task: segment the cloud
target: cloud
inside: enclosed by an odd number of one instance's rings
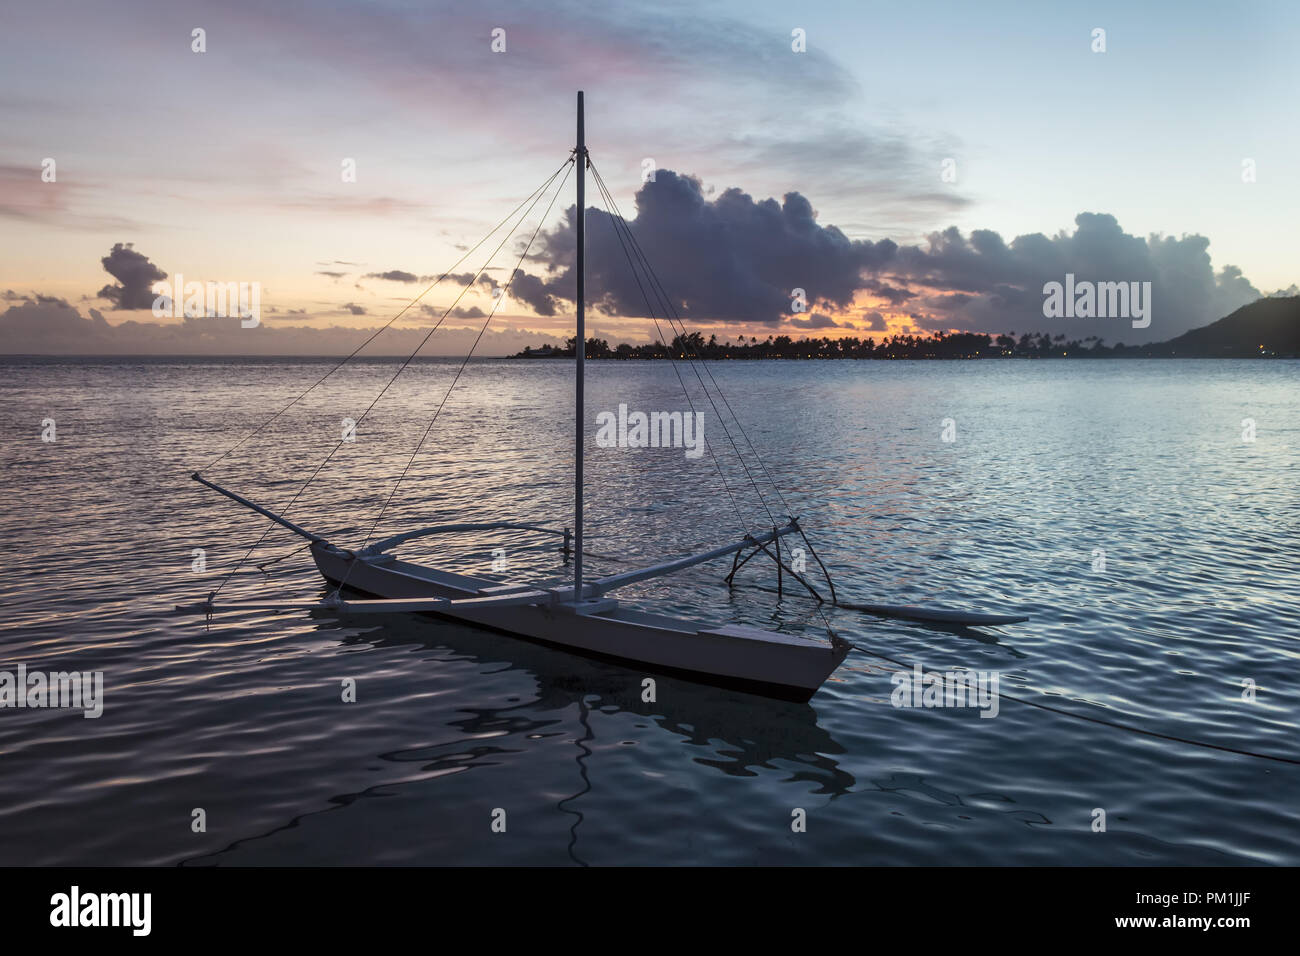
[[[865,324],[861,327],[867,331],[887,331],[887,324],[882,314],[877,311],[871,311],[863,314],[862,319]]]
[[[104,269],[118,281],[120,285],[106,285],[98,292],[98,297],[112,301],[116,310],[151,309],[156,296],[152,289],[153,284],[167,278],[167,274],[149,261],[147,257],[133,249],[133,243],[119,243],[114,244],[109,254],[101,259]]]
[[[894,306],[900,306],[918,294],[914,291],[904,288],[897,288],[879,280],[868,278],[863,281],[861,288],[888,301]]]
[[[329,277],[336,280],[345,277],[349,273],[333,271],[318,271],[314,274]]]
[[[1208,251],[1210,239],[1199,235],[1138,237],[1124,232],[1114,215],[1084,212],[1075,217],[1075,230],[1048,237],[1040,233],[1019,236],[1008,242],[991,230],[975,230],[965,236],[955,227],[930,235],[927,246],[902,247],[890,268],[893,276],[930,289],[930,293],[909,301],[919,328],[954,328],[995,333],[1012,329],[1073,335],[1099,334],[1113,341],[1135,343],[1167,339],[1220,318],[1262,295],[1237,267],[1228,265],[1215,273]],[[1045,318],[1043,284],[1064,281],[1068,273],[1078,282],[1151,282],[1151,327],[1135,330],[1126,319]]]
[[[112,349],[113,329],[98,310],[90,309],[90,319],[83,319],[78,311],[66,302],[42,296],[40,301],[31,301],[10,308],[0,316],[0,350],[12,354],[48,354],[52,352],[67,354],[101,354]]]
[[[452,273],[447,275],[444,280],[459,286],[465,286],[475,281],[476,272],[466,272],[462,273]],[[495,286],[495,280],[485,273],[492,271],[496,267],[490,267],[478,275],[477,285],[490,290]]]
[[[0,218],[13,218],[22,223],[68,229],[102,231],[137,230],[143,228],[141,223],[129,216],[83,212],[87,199],[97,193],[101,195],[112,191],[107,185],[85,176],[60,178],[54,182],[41,182],[41,165],[21,165],[0,163]]]
[[[366,315],[367,311],[365,307],[352,303],[346,303],[341,308],[356,316]]]
[[[369,278],[406,283],[413,283],[419,281],[423,278],[427,279],[429,277],[420,277],[415,274],[401,270],[392,270],[384,272],[375,272],[366,274],[363,278]]]
[[[787,193],[780,203],[771,198],[758,201],[739,189],[730,187],[712,199],[706,197],[700,180],[661,168],[636,194],[636,215],[628,224],[631,232],[669,291],[674,307],[683,318],[776,325],[789,318],[795,289],[802,289],[808,306],[847,307],[861,286],[863,270],[878,269],[892,261],[898,247],[889,239],[877,243],[850,239],[834,225],[821,226],[810,202],[798,192]],[[643,289],[632,272],[608,213],[591,207],[588,212],[587,282],[592,304],[608,314],[642,317],[650,314]],[[553,306],[552,299],[573,300],[573,211],[570,207],[565,225],[539,236],[540,257],[552,274],[540,287],[526,280],[520,297],[535,308]]]
[[[795,327],[803,329],[821,329],[843,327],[837,322],[828,316],[819,313],[815,313],[806,318],[791,318],[788,323]]]
[[[540,316],[554,316],[557,310],[557,290],[563,285],[563,281],[553,285],[539,277],[528,274],[521,270],[516,270],[509,287],[509,293],[511,297],[527,305]]]
[[[441,320],[445,315],[454,319],[482,319],[487,317],[489,313],[476,306],[465,307],[461,306],[452,308],[448,311],[447,307],[422,304],[418,307],[422,313],[431,318]]]

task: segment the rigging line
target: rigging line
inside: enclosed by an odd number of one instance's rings
[[[597,178],[598,189],[602,192],[602,201],[606,203],[606,209],[614,226],[614,231],[629,265],[630,271],[646,304],[649,315],[654,323],[661,342],[664,336],[653,306],[640,278],[637,268],[618,228],[616,220],[610,211],[608,195],[601,187]],[[725,476],[720,459],[710,442],[705,437],[704,442],[714,463],[725,491],[735,513],[741,534],[748,537],[748,526]],[[669,361],[678,379],[692,414],[696,414],[695,405],[678,367],[670,352]]]
[[[772,477],[765,464],[748,435],[741,421],[708,366],[686,340],[686,326],[678,313],[661,281],[649,263],[648,257],[636,239],[625,219],[619,211],[616,203],[611,199],[616,213],[623,222],[632,243],[658,288],[658,294],[667,307],[666,311],[671,314],[668,320],[670,324],[675,320],[680,328],[684,345],[699,359],[702,366],[727,409],[731,414],[743,438],[756,459],[766,478],[789,515],[793,518],[793,512],[780,487]],[[593,169],[594,175],[601,179],[599,172]]]
[[[742,422],[727,398],[712,371],[690,344],[685,325],[658,275],[650,264],[647,255],[627,223],[602,176],[593,163],[593,175],[617,218],[622,224],[647,273],[647,278],[654,283],[659,298],[665,306],[666,318],[671,327],[675,317],[680,332],[682,344],[699,360],[697,364],[693,363],[698,378],[701,365],[735,423],[739,432],[759,466],[764,476],[792,520],[794,515],[787,499],[767,468],[764,457],[759,454]],[[806,532],[800,527],[801,537],[815,558],[831,591],[833,604],[835,601],[835,587],[828,570],[813,546]],[[761,501],[763,497],[738,450],[737,454]],[[731,436],[723,417],[710,397],[712,404],[730,440]],[[704,391],[708,396],[707,386]]]
[[[564,167],[560,166],[553,175],[521,202],[446,271],[352,352],[298,396],[255,429],[195,474],[213,467],[271,424],[354,357],[412,307],[425,295],[448,276],[509,220],[534,196],[545,190]]]
[[[699,374],[698,368],[702,366],[727,410],[731,415],[742,437],[759,466],[763,474],[790,518],[794,518],[793,510],[780,487],[775,481],[767,467],[763,456],[759,454],[751,438],[710,368],[690,345],[685,324],[678,313],[662,282],[650,264],[647,256],[618,207],[600,173],[593,163],[593,176],[601,186],[630,240],[643,262],[649,278],[656,284],[659,298],[665,303],[670,327],[674,316],[681,331],[683,345],[700,360],[696,368],[697,378]],[[801,537],[816,560],[831,591],[833,604],[835,600],[835,587],[828,570],[813,546],[806,532],[800,527]],[[722,416],[718,413],[721,421]]]
[[[487,261],[475,274],[444,312],[437,322],[424,337],[358,419],[356,425],[360,425],[383,396],[445,320],[452,310],[484,271],[486,266],[509,240],[517,228],[529,215],[544,193],[537,196],[515,225],[500,242]],[[345,443],[340,440],[298,489],[291,500],[280,512],[282,516],[293,506],[301,495]],[[265,539],[277,522],[271,521],[261,535],[209,596],[209,602],[221,591],[231,578]],[[573,161],[569,159],[553,174],[547,185]]]
[[[296,555],[302,551],[310,547],[313,542],[309,541],[308,543],[280,557],[269,560],[255,566],[257,570],[265,572],[265,568],[273,564],[278,563]]]
[[[610,201],[618,218],[622,221],[632,243],[644,263],[647,271],[657,287],[658,296],[664,301],[670,325],[675,320],[680,328],[683,344],[700,360],[705,372],[709,377],[719,396],[735,421],[738,429],[760,466],[766,478],[783,506],[793,518],[793,513],[780,488],[771,476],[762,458],[758,453],[738,416],[733,409],[709,367],[704,364],[698,352],[691,348],[686,338],[686,328],[661,281],[649,263],[648,257],[635,237],[611,196]],[[593,166],[593,175],[603,184],[603,178]]]
[[[660,279],[649,262],[648,257],[635,237],[613,198],[598,169],[593,165],[593,175],[607,197],[629,238],[644,264],[649,276],[657,286],[659,297],[667,307],[666,312],[675,317],[681,331],[682,343],[700,360],[699,354],[690,346],[685,324],[680,317]],[[758,464],[763,474],[790,518],[794,520],[793,510],[780,487],[775,481],[767,467],[763,456],[759,454],[748,433],[708,365],[701,359],[698,364],[696,373],[699,377],[698,367],[702,366],[722,401],[735,422],[738,430]],[[831,592],[832,603],[836,603],[835,586],[828,569],[817,553],[804,529],[800,528],[800,535],[819,566]],[[671,327],[672,318],[668,318]],[[759,492],[760,501],[763,495]],[[752,476],[749,477],[753,485]],[[722,416],[718,413],[721,421]],[[737,451],[738,458],[741,457]]]
[[[1256,752],[1174,735],[1161,733],[1143,728],[1078,713],[1000,692],[996,696],[1060,715],[1141,735],[1234,754],[1296,765],[1300,765],[1300,759],[1274,754]],[[918,665],[910,665],[887,656],[866,649],[852,642],[848,642],[854,650],[910,670]],[[941,674],[946,689],[948,679]]]
[[[634,236],[631,234],[630,227],[622,215],[604,183],[603,178],[593,164],[593,178],[595,178],[603,193],[608,197],[607,201],[611,204],[616,221],[622,223],[624,230],[626,230],[633,247],[638,253],[644,264],[643,266],[647,272],[648,278],[652,279],[660,288],[660,294],[668,308],[665,309],[666,315],[666,319],[669,323],[671,329],[673,320],[671,315],[675,310],[667,296],[665,291],[662,291],[662,285],[649,262],[644,253],[640,248]],[[776,521],[756,481],[755,481],[745,460],[734,440],[728,427],[725,419],[704,382],[697,365],[692,361],[691,366],[695,373],[705,394],[718,417],[720,423],[723,427],[728,440],[732,446],[743,469],[752,486],[757,494],[761,505],[768,516],[770,521],[775,525]],[[687,344],[684,324],[678,318],[678,323],[681,327],[681,339],[684,346],[694,353],[696,358],[699,358],[698,354]],[[740,431],[744,433],[743,427],[736,416],[733,409],[732,414]],[[710,377],[721,396],[721,391],[710,371]],[[749,445],[753,451],[752,441]],[[770,474],[767,479],[771,482]],[[756,450],[754,455],[757,456]],[[780,493],[777,489],[779,497]]]
[[[766,512],[771,523],[775,526],[776,520],[749,470],[727,425],[726,420],[718,408],[708,388],[704,383],[698,369],[694,364],[690,362],[704,393],[724,430],[724,433],[749,481],[758,496],[762,508]],[[622,228],[635,249],[635,237],[631,235],[630,228],[617,209],[612,196],[599,173],[593,166],[593,176],[596,180],[606,202],[616,234],[620,236],[620,240],[622,244],[622,236],[619,231],[619,224],[622,223]],[[664,338],[662,330],[654,313],[654,308],[647,298],[647,306],[651,313],[651,317],[654,322],[662,340]],[[647,281],[657,279],[647,261],[642,261],[641,268],[647,271]],[[670,329],[673,329],[672,321],[669,315],[670,304],[664,303],[668,306],[665,310],[665,321],[669,322]],[[674,370],[678,369],[671,355],[671,347],[669,347],[669,358],[674,364]],[[687,394],[688,402],[691,401],[684,382],[682,382],[683,389]],[[656,292],[656,298],[663,298],[662,293]],[[637,267],[633,266],[634,277]],[[691,402],[692,411],[694,409],[693,401]],[[644,256],[639,256],[640,260],[644,260]],[[680,372],[677,373],[680,381]],[[638,279],[638,287],[640,283]]]
[[[831,597],[831,602],[833,605],[838,603],[835,586],[828,570],[816,551],[807,535],[801,526],[799,526],[799,531],[801,538],[807,546],[810,553],[818,565],[822,572],[830,591]]]
[[[633,277],[637,284],[661,340],[664,336],[649,297],[642,284],[635,264],[622,236],[615,224],[615,232],[628,263]],[[717,469],[725,491],[735,512],[741,533],[748,536],[748,526],[729,485],[721,465],[721,460],[714,450],[712,445],[706,437],[705,444],[708,449]],[[675,360],[672,358],[670,349],[669,359],[693,414],[695,414],[695,406]],[[606,211],[610,212],[606,197]],[[611,222],[617,223],[612,215]],[[607,198],[607,194],[602,188],[602,192]],[[600,184],[597,177],[598,189]]]
[[[750,449],[758,457],[757,451],[748,436],[743,425],[709,367],[703,364],[703,357],[688,343],[686,326],[661,280],[649,261],[648,257],[613,198],[611,193],[610,201],[618,218],[621,222],[649,277],[654,283],[657,297],[663,302],[667,320],[676,332],[679,328],[683,341],[683,345],[700,362],[722,401],[727,408]],[[790,509],[779,487],[771,478],[764,465],[764,471],[773,488],[785,507]],[[604,182],[598,171],[594,171],[596,176]],[[609,188],[605,184],[605,190],[609,193]],[[763,465],[762,458],[758,462]]]
[[[363,543],[362,548],[368,545],[393,498],[409,471],[469,362],[501,303],[505,300],[510,287],[537,236],[546,222],[557,198],[567,181],[570,167],[553,195],[501,293],[496,299],[473,344],[459,367],[415,449],[384,502]],[[346,584],[352,570],[358,562],[355,558],[349,564],[346,572],[335,593],[340,593]]]
[[[644,299],[661,341],[665,338],[649,296],[645,291],[630,252],[617,226],[617,218],[611,214],[611,222],[621,247],[627,260],[634,279]],[[715,464],[725,491],[736,514],[741,533],[748,536],[748,526],[728,483],[719,457],[706,437],[705,443]],[[694,404],[676,363],[669,349],[669,360],[683,390],[692,414],[696,414]],[[611,213],[609,195],[593,165],[593,177],[605,203],[607,213]]]

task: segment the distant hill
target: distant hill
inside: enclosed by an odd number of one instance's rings
[[[1192,330],[1174,339],[1142,348],[1145,354],[1175,357],[1207,357],[1300,356],[1300,296],[1260,299],[1207,326]]]

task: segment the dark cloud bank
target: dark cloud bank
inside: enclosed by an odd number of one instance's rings
[[[963,234],[954,228],[932,234],[923,246],[900,246],[888,239],[877,242],[850,239],[833,225],[820,225],[810,201],[798,193],[758,201],[735,187],[708,199],[699,180],[660,169],[639,191],[630,228],[684,317],[700,322],[784,323],[810,330],[836,325],[818,310],[845,309],[858,292],[868,292],[907,312],[916,328],[1065,333],[1077,337],[1092,334],[1133,343],[1165,339],[1215,320],[1262,295],[1233,265],[1214,272],[1205,236],[1141,237],[1126,234],[1112,215],[1081,212],[1071,233],[1021,235],[1009,242],[989,229]],[[1071,272],[1079,282],[1152,282],[1152,322],[1149,329],[1135,329],[1123,319],[1049,319],[1043,316],[1044,283],[1063,280]],[[606,212],[592,207],[588,213],[588,289],[594,306],[612,315],[647,316],[648,309]],[[510,294],[548,316],[573,297],[573,207],[564,225],[543,234],[537,262],[543,274],[516,276]],[[791,315],[791,295],[797,287],[808,294],[807,315]],[[869,312],[853,325],[866,331],[884,327],[878,312]]]

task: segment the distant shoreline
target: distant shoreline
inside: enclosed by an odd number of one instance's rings
[[[673,355],[637,355],[627,357],[587,353],[585,359],[589,361],[646,361],[687,360],[757,362],[803,361],[807,362],[836,361],[886,362],[891,361],[915,362],[982,361],[1016,360],[1023,361],[1056,360],[1140,360],[1144,359],[1177,360],[1300,360],[1300,354],[1282,354],[1267,352],[1256,354],[1187,355],[1152,353],[1145,352],[1142,347],[1131,347],[1119,352],[1105,351],[1098,355],[1086,350],[1073,354],[1041,354],[973,355],[939,356],[935,355],[832,356],[811,355],[701,356],[681,354]],[[519,354],[501,357],[502,360],[547,361],[558,359],[574,359],[573,353],[542,356]]]
[[[1261,298],[1210,324],[1164,342],[1135,345],[1108,345],[1098,334],[1070,341],[1062,334],[1008,332],[1004,334],[934,331],[925,336],[913,334],[861,338],[854,336],[795,339],[787,335],[769,335],[766,340],[741,335],[739,343],[719,342],[715,334],[706,341],[700,332],[678,334],[670,341],[637,346],[622,343],[611,349],[606,339],[586,339],[584,354],[589,359],[675,359],[698,358],[709,360],[866,360],[909,361],[1009,359],[1185,358],[1294,358],[1300,355],[1300,296]],[[572,337],[562,344],[525,349],[511,358],[530,359],[574,358],[577,339]]]
[[[822,362],[826,361],[897,362],[940,362],[1078,360],[1104,361],[1159,360],[1165,361],[1242,360],[1300,360],[1300,355],[1171,355],[1139,354],[1136,346],[1131,354],[1050,356],[925,357],[921,356],[887,357],[853,357],[777,356],[736,358],[703,356],[703,361],[768,362]],[[288,362],[319,364],[342,361],[344,355],[198,355],[192,354],[158,355],[139,354],[106,355],[22,354],[0,354],[0,365],[29,363],[48,364],[119,364],[123,363],[248,364],[270,364]],[[572,354],[544,358],[533,356],[522,358],[518,355],[473,357],[471,362],[548,361],[558,358],[572,361]],[[609,356],[601,357],[588,355],[587,360],[607,362],[666,362],[669,356],[621,358]],[[354,362],[401,363],[409,357],[400,355],[378,355],[354,358]],[[415,363],[463,362],[464,356],[417,356]],[[673,360],[686,361],[687,356],[673,356]]]

